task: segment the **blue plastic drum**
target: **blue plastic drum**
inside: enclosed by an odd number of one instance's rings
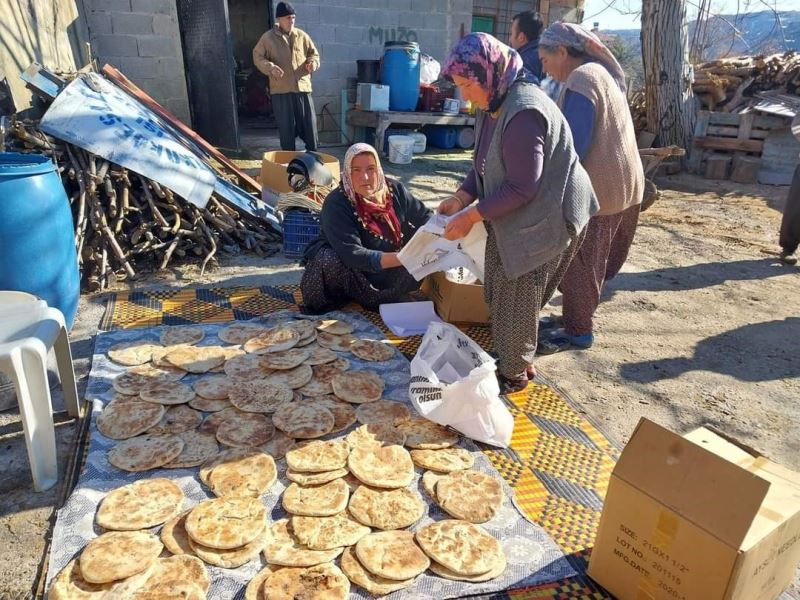
[[[78,305],[80,285],[75,244],[73,220],[68,199],[54,164],[45,156],[32,154],[0,153],[0,290],[24,291],[36,295],[63,313],[68,327],[72,326]]]
[[[418,102],[420,86],[420,52],[419,45],[415,42],[405,42],[389,41],[384,44],[383,63],[381,73],[381,83],[390,87],[389,109],[393,111],[415,111]]]

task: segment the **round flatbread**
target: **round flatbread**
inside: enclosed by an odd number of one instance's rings
[[[114,345],[108,351],[108,356],[112,361],[125,366],[130,366],[141,365],[150,362],[154,349],[160,347],[158,343],[151,340],[133,340],[135,341],[122,342]]]
[[[160,341],[163,346],[193,345],[203,340],[205,336],[204,330],[198,327],[186,326],[173,326],[162,330],[160,337]]]
[[[484,523],[492,519],[500,510],[504,501],[505,497],[500,480],[490,475],[474,470],[454,471],[438,481],[435,488],[437,502],[447,513],[456,518],[473,523]]]
[[[196,429],[203,421],[203,415],[198,411],[193,409],[186,405],[182,404],[181,405],[171,406],[165,410],[163,415],[159,422],[148,430],[151,433],[172,433],[177,434]]]
[[[245,593],[245,600],[267,600],[263,593],[263,586],[267,578],[275,572],[277,568],[270,566],[266,566],[255,575],[246,586]]]
[[[125,531],[147,529],[161,524],[174,516],[180,509],[184,496],[180,487],[165,477],[140,480],[114,490],[107,494],[99,504],[96,519],[97,524],[105,529]]]
[[[274,385],[296,389],[301,388],[307,384],[312,380],[313,374],[312,368],[305,363],[291,370],[275,371],[271,372],[265,379]]]
[[[230,378],[220,375],[213,375],[204,377],[196,381],[193,385],[193,389],[197,395],[208,400],[223,400],[228,399],[229,395],[235,384]]]
[[[295,567],[317,565],[330,562],[341,553],[342,548],[327,550],[312,550],[301,544],[294,534],[289,519],[282,519],[273,523],[269,528],[269,539],[263,551],[265,560],[272,565]],[[268,599],[272,597],[267,595]],[[277,598],[282,596],[273,596]]]
[[[216,437],[219,442],[227,446],[236,447],[252,447],[264,444],[274,435],[274,427],[268,418],[263,414],[243,412],[236,410],[225,415],[216,431]]]
[[[243,348],[246,352],[257,355],[284,351],[292,348],[297,345],[300,338],[300,333],[296,330],[291,328],[278,326],[270,329],[250,339],[243,344]]]
[[[403,529],[409,527],[418,521],[426,513],[426,504],[418,493],[408,488],[401,488],[389,490],[375,489],[361,484],[352,495],[348,507],[350,514],[358,521],[367,526],[383,530]]]
[[[371,423],[373,424],[362,425],[347,435],[346,441],[350,449],[358,447],[368,447],[390,445],[403,445],[406,437],[401,431],[392,425],[383,423]]]
[[[303,396],[310,398],[320,397],[332,394],[333,390],[331,384],[314,379],[313,378],[310,382],[297,390]]]
[[[263,364],[265,367],[277,370],[286,370],[293,369],[304,363],[311,355],[311,352],[303,349],[294,348],[289,350],[263,355]]]
[[[338,357],[335,351],[317,346],[312,350],[310,352],[310,356],[306,359],[305,363],[311,366],[316,366],[329,363],[335,361]]]
[[[426,471],[421,478],[422,486],[423,488],[430,498],[438,503],[435,489],[438,481],[447,476],[442,473],[437,473],[433,471]]]
[[[421,468],[444,473],[469,469],[474,465],[474,457],[470,452],[462,448],[451,448],[436,450],[415,449],[410,452],[412,460],[416,466]]]
[[[263,529],[255,539],[241,547],[230,549],[217,549],[204,546],[196,542],[189,538],[189,543],[195,555],[207,563],[216,566],[230,569],[237,568],[258,557],[259,554],[264,548],[268,539],[268,528],[264,527]]]
[[[203,502],[193,509],[186,520],[186,529],[191,539],[204,546],[220,549],[230,549],[242,547],[254,540],[267,525],[267,510],[259,499],[239,497],[238,498],[220,498]]]
[[[334,376],[331,381],[334,393],[339,398],[344,401],[359,404],[376,401],[380,399],[384,389],[385,384],[379,374],[369,371],[347,371]]]
[[[112,582],[101,584],[93,584],[84,579],[80,570],[79,561],[76,559],[69,562],[65,568],[58,574],[51,585],[47,596],[48,600],[100,600],[107,598],[115,597],[114,594],[119,586],[119,582]],[[144,581],[147,575],[146,571],[141,574],[134,576],[126,581],[138,578]]]
[[[139,531],[115,531],[106,533],[90,541],[84,549],[79,559],[80,569],[83,578],[90,583],[106,583],[123,579],[145,571],[157,558],[164,547],[157,537],[147,532]]]
[[[101,434],[108,438],[118,440],[128,439],[145,432],[159,423],[166,411],[163,406],[137,400],[133,398],[124,397],[124,399],[116,399],[105,406],[96,421],[97,427]]]
[[[185,384],[178,382],[155,382],[149,384],[142,389],[140,393],[140,398],[145,401],[165,405],[172,405],[185,404],[194,398],[195,394],[191,387]]]
[[[208,415],[197,430],[203,433],[211,433],[215,434],[221,424],[228,416],[241,413],[233,405],[220,411]]]
[[[152,383],[153,379],[141,374],[135,374],[130,372],[126,372],[115,377],[112,384],[115,391],[121,394],[131,396],[137,396],[143,388]]]
[[[226,353],[219,347],[212,347],[180,346],[165,355],[166,361],[175,366],[188,372],[201,374],[221,365],[226,362]]]
[[[354,329],[350,323],[340,320],[322,320],[317,322],[316,327],[318,331],[334,335],[339,335],[339,336],[353,333]]]
[[[365,589],[367,592],[376,596],[383,596],[406,588],[412,585],[417,579],[413,578],[401,581],[395,581],[377,576],[365,569],[358,560],[354,547],[349,547],[344,550],[341,561],[341,569],[351,582]]]
[[[280,406],[291,401],[294,395],[290,388],[273,384],[269,379],[256,379],[254,380],[238,382],[230,392],[229,399],[232,404],[241,411],[253,413],[274,413]]]
[[[226,462],[234,461],[258,451],[257,449],[251,448],[231,448],[221,452],[215,457],[208,460],[201,465],[199,471],[199,478],[206,486],[210,487],[210,483],[209,478],[213,469],[217,466]]]
[[[507,560],[502,548],[493,567],[486,573],[478,575],[461,575],[434,561],[431,561],[430,570],[435,574],[446,579],[462,581],[466,581],[472,583],[478,583],[488,581],[497,578],[503,574],[507,566]]]
[[[216,456],[219,452],[219,447],[214,434],[200,432],[195,430],[191,430],[177,434],[184,443],[182,451],[175,459],[164,465],[164,468],[188,468],[195,467]]]
[[[160,539],[168,551],[174,555],[194,554],[189,542],[189,537],[185,527],[186,519],[191,511],[191,509],[183,512],[175,516],[165,523],[160,532]]]
[[[126,373],[141,376],[151,381],[177,381],[183,378],[186,374],[186,372],[171,365],[142,364],[144,365],[132,366]],[[153,353],[154,356],[163,349],[158,347]]]
[[[212,413],[234,408],[228,399],[220,400],[213,400],[204,398],[198,395],[193,400],[188,403],[188,406],[199,411]]]
[[[348,352],[351,345],[357,339],[350,334],[340,335],[335,335],[320,331],[317,336],[317,342],[321,347],[340,352]]]
[[[308,403],[317,406],[321,406],[329,410],[334,415],[334,424],[332,430],[328,433],[337,433],[346,429],[356,422],[356,412],[352,406],[339,400],[334,396],[327,396],[323,397],[315,397],[310,399]]]
[[[287,468],[286,475],[287,479],[302,486],[312,486],[324,484],[337,479],[342,478],[348,474],[347,470],[343,468],[337,470],[314,473],[307,473],[297,472]]]
[[[264,597],[268,599],[288,598],[315,600],[346,600],[350,593],[350,583],[340,569],[331,564],[323,564],[308,568],[292,568],[282,569],[266,579],[263,589]]]
[[[342,469],[346,466],[349,452],[347,445],[342,440],[331,440],[327,441],[313,440],[299,445],[286,453],[287,464],[290,469],[299,473],[312,473]]]
[[[302,339],[316,334],[317,321],[314,319],[302,319],[298,318],[284,323],[284,326],[297,330]]]
[[[423,573],[430,564],[429,558],[414,541],[414,534],[407,531],[384,531],[370,534],[360,540],[355,546],[356,555],[360,564],[373,574],[387,579],[401,581],[411,579]]]
[[[354,342],[349,349],[351,353],[359,358],[372,362],[384,362],[392,359],[395,355],[395,351],[393,347],[378,341],[365,339],[361,339]]]
[[[137,472],[161,467],[174,460],[182,451],[184,443],[176,434],[145,434],[122,441],[109,451],[107,456],[109,463],[118,468],[126,471]]]
[[[271,455],[275,460],[279,460],[285,457],[288,451],[290,451],[295,445],[295,440],[284,433],[282,431],[276,430],[274,436],[266,443],[259,446],[258,449]]]
[[[238,356],[230,359],[225,362],[224,369],[225,374],[234,380],[233,385],[235,386],[238,381],[258,379],[263,378],[272,373],[273,371],[263,366],[262,357],[255,355],[247,355]]]
[[[282,495],[282,505],[285,510],[293,515],[306,516],[332,516],[346,509],[349,493],[348,486],[340,479],[336,479],[323,485],[303,487],[295,483],[290,484]]]
[[[151,572],[145,583],[134,595],[134,600],[153,600],[157,598],[172,598],[179,599],[198,597],[181,593],[185,588],[190,594],[200,594],[199,598],[205,599],[211,580],[202,561],[193,556],[187,555],[175,556],[157,559],[152,566]]]
[[[140,600],[171,599],[175,598],[183,600],[206,600],[207,594],[198,586],[188,582],[171,579],[159,583],[154,589],[143,588],[133,591],[131,596],[131,600]]]
[[[383,400],[376,401],[360,405],[356,411],[356,417],[359,422],[363,424],[380,423],[387,423],[393,425],[397,425],[410,419],[411,413],[406,405],[398,402]]]
[[[274,460],[270,455],[257,451],[253,451],[248,453],[232,457],[217,464],[208,476],[208,485],[217,497],[234,496],[259,497],[269,489],[277,480],[277,468]]]
[[[244,322],[238,322],[220,330],[217,334],[220,340],[229,344],[237,345],[241,345],[253,338],[267,331],[267,327],[256,323]]]
[[[459,435],[436,423],[421,417],[417,417],[397,425],[399,429],[406,434],[405,446],[416,449],[437,449],[446,448],[455,445],[458,441]]]
[[[392,489],[408,486],[414,480],[414,466],[407,449],[397,445],[390,445],[386,446],[358,446],[352,449],[348,458],[348,467],[351,473],[364,483],[373,487]]]
[[[445,520],[432,523],[421,528],[415,535],[416,542],[431,559],[460,575],[472,576],[486,574],[495,567],[502,549],[498,541],[481,527],[464,521],[452,520]]]
[[[332,430],[335,420],[331,411],[321,406],[292,402],[280,406],[273,415],[272,419],[275,427],[283,431],[291,437],[305,439],[316,438],[327,434]]]
[[[295,535],[300,542],[313,550],[329,550],[354,545],[363,537],[371,532],[370,528],[361,524],[348,515],[345,510],[335,515],[326,517],[292,516],[292,528]]]
[[[348,370],[350,367],[350,361],[344,358],[337,358],[336,360],[320,365],[316,365],[312,367],[313,379],[326,383],[330,383],[336,375]]]

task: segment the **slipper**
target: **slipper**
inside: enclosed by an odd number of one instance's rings
[[[561,316],[549,315],[551,316],[540,317],[538,328],[540,332],[542,331],[551,330],[562,326],[563,325]]]
[[[589,334],[574,336],[569,335],[562,329],[557,329],[548,336],[538,342],[537,354],[548,355],[571,349],[589,349],[593,344],[593,334]]]
[[[796,256],[794,252],[788,253],[784,251],[780,254],[780,259],[784,264],[791,265],[796,265],[798,261],[798,257]]]
[[[498,382],[500,386],[501,394],[509,394],[521,391],[525,389],[529,382],[528,377],[525,375],[513,378],[508,378],[498,373],[497,376]]]

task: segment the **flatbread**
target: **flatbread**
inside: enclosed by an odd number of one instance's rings
[[[202,561],[191,555],[181,555],[157,559],[154,563],[149,576],[144,584],[134,595],[134,599],[143,599],[153,600],[157,598],[189,598],[193,596],[181,593],[185,588],[192,595],[197,589],[201,595],[199,597],[204,599],[210,587],[211,580]]]
[[[397,425],[410,419],[411,414],[407,406],[403,403],[385,400],[379,400],[360,405],[356,411],[356,417],[359,422],[363,424],[378,423],[387,423],[393,425]]]
[[[283,324],[285,326],[296,330],[300,334],[301,338],[307,338],[313,335],[316,335],[316,331],[317,321],[310,319],[293,319],[295,320],[288,321]]]
[[[436,450],[415,449],[410,452],[412,460],[416,466],[421,468],[444,473],[468,469],[474,465],[474,456],[468,451],[462,448],[451,448]]]
[[[217,431],[222,422],[228,417],[240,413],[240,411],[231,405],[230,407],[208,415],[198,429],[198,431],[205,433],[212,433],[216,434]]]
[[[284,351],[263,355],[263,364],[268,368],[279,370],[286,370],[293,369],[304,363],[311,355],[311,351],[295,348]]]
[[[90,583],[107,583],[123,579],[145,571],[157,558],[163,549],[163,545],[155,535],[141,531],[116,531],[105,533],[89,542],[79,558],[80,570],[83,578]]]
[[[216,566],[230,569],[237,568],[258,557],[259,553],[264,549],[268,539],[268,528],[265,526],[255,539],[241,547],[230,549],[217,549],[204,546],[196,542],[189,538],[189,543],[195,555],[207,563]]]
[[[437,502],[447,513],[456,518],[473,523],[484,523],[490,520],[501,510],[505,497],[500,479],[473,469],[453,472],[439,480],[435,488]]]
[[[117,343],[108,350],[108,356],[112,361],[125,366],[132,366],[144,364],[150,362],[152,355],[154,349],[160,347],[158,343],[151,340],[143,340],[138,340]]]
[[[282,431],[276,430],[273,438],[266,443],[259,446],[258,449],[271,455],[276,460],[282,459],[295,445],[295,440],[284,433]]]
[[[245,351],[252,354],[262,354],[278,352],[290,349],[297,345],[300,338],[300,334],[297,330],[287,327],[282,327],[278,326],[270,329],[248,340],[242,345]]]
[[[206,347],[186,346],[180,346],[166,354],[165,358],[169,363],[190,373],[205,373],[214,368],[223,364],[226,360],[226,353],[219,347],[210,346]]]
[[[280,519],[269,526],[269,539],[263,552],[265,560],[272,565],[295,567],[307,567],[329,562],[336,558],[341,552],[342,548],[327,550],[312,550],[301,544],[294,534],[289,519]],[[286,596],[271,596],[267,593],[266,598],[281,598]]]
[[[181,555],[185,554],[192,555],[194,554],[189,542],[189,537],[186,531],[185,526],[186,519],[191,511],[191,509],[183,512],[175,516],[165,523],[160,532],[160,539],[168,551],[174,555]]]
[[[352,449],[348,458],[348,468],[353,475],[369,486],[390,489],[408,486],[414,480],[414,465],[407,450],[397,445],[389,445],[387,446],[359,446]]]
[[[159,583],[157,587],[153,589],[138,589],[132,592],[131,600],[152,600],[165,599],[196,600],[206,600],[207,594],[197,585],[187,582],[171,579]]]
[[[389,445],[403,445],[406,435],[392,425],[381,423],[373,423],[358,427],[347,435],[346,441],[350,449],[358,447],[369,447]]]
[[[316,327],[318,331],[340,336],[353,333],[354,329],[350,323],[340,320],[322,320],[317,323]]]
[[[385,384],[379,374],[371,371],[350,371],[338,374],[331,381],[334,393],[337,397],[344,401],[359,404],[376,401],[380,399],[384,389]]]
[[[387,579],[402,581],[414,578],[424,572],[430,564],[429,558],[417,545],[414,540],[414,534],[407,531],[385,531],[369,534],[360,540],[355,546],[356,555],[360,564],[373,574]]]
[[[261,324],[246,322],[239,322],[231,325],[220,330],[217,335],[220,340],[229,344],[237,345],[242,345],[250,339],[259,335],[267,331],[267,327]]]
[[[378,341],[365,339],[359,339],[349,347],[349,351],[354,355],[363,360],[374,362],[384,362],[392,359],[395,355],[395,351],[393,347]]]
[[[406,438],[405,445],[410,448],[419,449],[440,449],[449,447],[454,445],[458,442],[459,436],[457,433],[451,431],[444,427],[422,417],[417,417],[398,425],[398,429],[406,434]]]
[[[186,326],[172,326],[162,330],[160,337],[160,341],[163,346],[194,345],[203,340],[205,336],[204,330],[198,327]]]
[[[280,406],[273,415],[272,419],[275,427],[283,431],[291,437],[296,438],[307,439],[320,437],[330,432],[333,428],[335,420],[331,411],[321,406],[292,402]]]
[[[172,405],[185,404],[194,398],[195,394],[191,387],[185,384],[178,382],[156,382],[146,385],[140,392],[140,398],[145,401],[165,405]]]
[[[274,413],[280,406],[291,401],[293,397],[291,388],[273,384],[269,379],[254,379],[254,380],[239,382],[230,392],[229,401],[241,411],[253,413]]]
[[[343,358],[338,358],[333,361],[319,365],[312,366],[313,379],[326,383],[330,383],[336,375],[348,370],[350,367],[350,360]]]
[[[427,506],[419,494],[408,488],[401,488],[389,490],[376,489],[361,484],[352,495],[348,507],[350,514],[358,521],[366,526],[372,527],[383,530],[403,529],[411,526],[424,516]]]
[[[258,451],[254,451],[249,453],[230,458],[215,466],[208,477],[208,485],[217,497],[234,496],[259,497],[269,489],[277,480],[277,469],[274,459],[269,455]]]
[[[199,466],[219,453],[219,447],[214,434],[201,432],[194,430],[190,430],[176,435],[184,442],[183,450],[175,459],[164,465],[164,468],[187,468]]]
[[[198,395],[193,400],[188,403],[188,406],[198,411],[214,413],[222,411],[226,409],[230,409],[234,408],[228,399],[216,400],[208,399]]]
[[[150,528],[161,524],[174,516],[179,510],[184,498],[181,488],[167,478],[153,478],[140,480],[116,489],[107,494],[100,503],[97,512],[96,521],[99,526],[109,530],[138,530]]]
[[[371,532],[370,528],[361,524],[348,515],[345,510],[335,515],[326,517],[292,516],[292,528],[295,535],[300,542],[313,550],[329,550],[354,545],[363,537]]]
[[[352,406],[339,400],[333,396],[325,396],[323,397],[316,397],[309,399],[308,403],[315,406],[320,406],[329,410],[334,415],[334,424],[330,433],[337,433],[346,429],[356,422],[356,413]]]
[[[79,561],[76,559],[69,562],[65,568],[58,574],[51,585],[47,596],[48,600],[100,600],[119,597],[118,592],[122,587],[126,587],[135,580],[143,582],[149,573],[145,571],[121,582],[112,582],[101,584],[94,584],[85,580],[81,574]]]
[[[346,508],[349,496],[348,486],[340,479],[336,479],[330,482],[316,486],[301,486],[296,483],[291,483],[284,492],[282,496],[282,505],[285,510],[293,515],[322,517],[327,516],[332,516],[342,511]]]
[[[423,488],[430,498],[438,503],[438,501],[435,488],[439,481],[446,476],[446,474],[438,473],[431,471],[426,471],[421,478],[422,486]]]
[[[132,397],[122,399],[116,399],[105,406],[95,422],[101,434],[110,439],[121,440],[130,438],[143,433],[159,423],[165,412],[165,408],[162,406],[138,400]]]
[[[230,378],[234,380],[234,385],[239,381],[244,380],[246,381],[265,377],[273,372],[271,369],[264,367],[261,356],[246,354],[229,359],[225,362],[224,371]]]
[[[282,569],[265,580],[263,591],[264,597],[270,599],[346,600],[350,593],[350,582],[337,566],[330,564],[323,564],[308,568],[292,568]]]
[[[309,383],[296,390],[306,397],[312,398],[329,395],[334,392],[330,383],[314,379],[312,379]]]
[[[226,462],[232,462],[258,451],[257,449],[251,448],[229,448],[221,452],[215,457],[208,460],[201,465],[198,474],[201,482],[210,488],[210,483],[209,478],[211,473],[215,467]]]
[[[268,565],[259,571],[250,581],[247,585],[245,591],[245,596],[244,600],[267,600],[266,596],[263,593],[263,586],[266,579],[274,573],[279,567],[273,567]]]
[[[493,536],[477,525],[457,520],[445,520],[432,523],[421,528],[415,535],[416,542],[431,559],[460,575],[472,576],[486,574],[495,567],[502,549],[499,543]]]
[[[275,429],[265,415],[256,413],[247,413],[236,410],[226,414],[216,431],[217,440],[226,446],[239,447],[249,447],[258,446],[267,442],[274,434]]]
[[[211,548],[224,549],[238,548],[252,542],[267,525],[267,509],[258,498],[225,498],[203,501],[191,511],[186,521],[186,529],[191,539],[200,544]]]
[[[312,350],[311,349],[310,356],[305,361],[305,363],[311,366],[316,366],[332,362],[337,359],[337,354],[332,350],[318,346]]]
[[[203,415],[198,411],[193,409],[186,405],[182,404],[181,405],[171,406],[165,410],[162,417],[157,424],[148,429],[149,433],[172,433],[177,434],[196,429],[203,421]]]
[[[147,363],[141,365],[130,367],[126,373],[142,376],[152,381],[177,381],[185,377],[186,372],[171,365],[157,365],[153,363]],[[159,352],[164,348],[157,348],[153,353],[153,358]]]
[[[316,473],[306,473],[298,472],[287,469],[286,474],[286,478],[290,481],[297,483],[302,486],[311,486],[320,485],[344,477],[350,472],[343,468],[331,471],[327,471]]]
[[[341,561],[341,568],[350,581],[366,590],[367,592],[376,596],[382,596],[410,587],[416,580],[416,578],[400,581],[395,581],[377,576],[365,569],[358,560],[354,547],[349,547],[344,550]]]
[[[342,440],[331,440],[327,441],[313,440],[299,445],[286,454],[287,465],[292,470],[299,473],[312,473],[342,469],[346,466],[349,452],[348,448]]]
[[[181,346],[159,346],[153,350],[151,361],[151,363],[154,367],[161,368],[167,368],[176,369],[186,374],[186,371],[179,369],[167,361],[165,357],[170,352]]]
[[[312,368],[305,363],[291,370],[273,371],[264,378],[274,385],[288,387],[294,389],[300,388],[307,384],[312,380],[313,374]]]
[[[317,342],[321,347],[340,352],[348,352],[351,345],[357,339],[350,334],[340,335],[335,335],[325,332],[320,331],[317,336]]]
[[[132,396],[137,396],[143,388],[152,383],[153,379],[145,375],[132,373],[129,371],[121,374],[114,378],[112,385],[115,391],[120,394]]]
[[[494,565],[487,573],[472,576],[459,574],[432,560],[429,569],[435,574],[446,579],[470,582],[471,583],[478,583],[488,581],[497,578],[503,574],[507,566],[507,560],[505,555],[501,548]]]
[[[138,472],[161,467],[177,458],[183,449],[184,443],[176,434],[145,434],[122,441],[109,451],[107,457],[110,464],[125,471]]]
[[[204,377],[196,381],[193,385],[193,389],[197,395],[209,400],[223,400],[228,399],[230,391],[235,385],[231,379],[225,376],[219,375],[213,375]]]

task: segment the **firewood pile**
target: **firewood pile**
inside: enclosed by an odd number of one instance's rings
[[[629,107],[633,121],[635,131],[639,132],[647,129],[646,96],[644,89],[640,89],[630,93],[628,99]]]
[[[219,253],[237,254],[241,252],[251,252],[265,257],[279,251],[280,233],[244,217],[214,194],[205,208],[201,209],[153,181],[74,146],[49,136],[39,130],[36,122],[12,119],[7,144],[9,151],[42,153],[51,156],[59,168],[65,189],[70,200],[75,228],[75,237],[84,288],[91,292],[103,290],[113,280],[134,280],[140,273],[166,268],[174,260],[193,260],[199,262],[201,275],[208,265],[215,262]]]

